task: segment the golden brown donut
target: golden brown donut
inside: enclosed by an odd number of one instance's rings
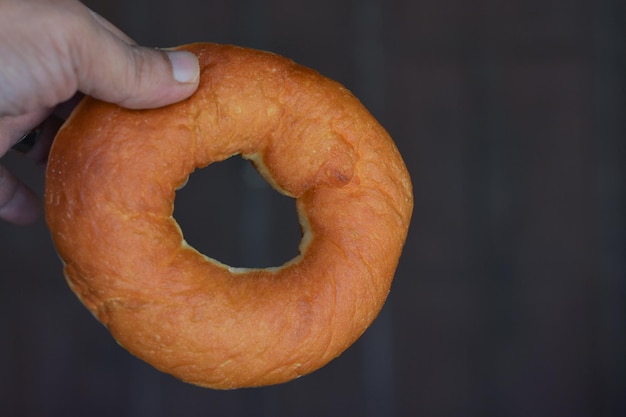
[[[402,159],[391,138],[352,94],[339,84],[285,58],[266,52],[215,44],[194,44],[181,47],[198,55],[202,69],[199,91],[183,102],[159,109],[132,111],[86,97],[59,132],[50,154],[46,177],[46,218],[69,284],[83,303],[127,350],[161,370],[195,385],[223,389],[281,383],[318,369],[349,347],[375,319],[387,296],[409,226],[413,203],[410,179]],[[238,154],[252,161],[261,174],[280,192],[295,198],[303,233],[298,256],[281,267],[261,269],[232,268],[201,254],[187,244],[172,214],[176,190],[194,170]]]

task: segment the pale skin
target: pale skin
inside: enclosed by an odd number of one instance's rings
[[[195,55],[181,51],[167,51],[139,46],[117,28],[76,0],[0,0],[0,158],[26,134],[37,127],[40,133],[36,145],[25,155],[32,159],[43,160],[56,131],[76,103],[78,97],[84,94],[125,107],[135,109],[161,107],[187,98],[198,88],[199,70]],[[38,217],[41,205],[39,198],[3,166],[0,159],[0,219],[19,224],[29,224]]]

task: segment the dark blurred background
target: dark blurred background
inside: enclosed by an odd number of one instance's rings
[[[0,414],[4,416],[373,416],[626,416],[626,4],[620,0],[472,0],[238,0],[92,0],[84,2],[145,45],[169,46],[196,41],[231,43],[271,50],[291,58],[347,85],[365,104],[394,137],[412,175],[416,206],[410,233],[388,303],[372,328],[346,353],[321,370],[282,386],[221,392],[193,387],[158,372],[122,350],[68,290],[43,220],[27,229],[0,223]],[[296,253],[298,227],[292,202],[266,186],[247,164],[235,158],[195,173],[179,195],[175,213],[189,241],[205,253],[236,266],[278,265]],[[41,193],[43,189],[42,170],[12,153],[2,160]]]

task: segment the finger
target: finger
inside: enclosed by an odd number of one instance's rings
[[[196,57],[191,53],[184,51],[162,51],[135,46],[126,46],[120,55],[126,55],[117,62],[113,57],[111,67],[115,67],[113,71],[83,78],[84,83],[79,83],[79,89],[87,94],[99,99],[117,104],[123,107],[132,108],[156,108],[180,101],[190,96],[197,88],[199,79],[198,75],[199,69]]]
[[[67,120],[74,108],[85,95],[78,93],[66,102],[60,104],[52,110],[44,110],[18,116],[8,116],[0,117],[0,156],[4,154],[10,148],[19,151],[35,161],[42,163],[47,160],[47,154],[53,140],[64,121]]]
[[[41,110],[31,112],[17,116],[6,116],[0,117],[0,156],[4,155],[8,150],[33,129],[43,122],[53,111],[49,109],[39,109]]]
[[[33,192],[13,176],[4,166],[0,165],[0,218],[13,223],[23,225],[30,224],[36,220],[41,210],[39,200]]]
[[[33,160],[39,164],[45,164],[53,141],[56,134],[65,120],[59,117],[55,113],[34,129],[19,142],[11,148],[23,154],[28,158]]]
[[[124,34],[97,14],[90,12],[96,28],[87,34],[80,42],[76,42],[77,53],[73,55],[78,81],[78,89],[86,94],[130,108],[154,108],[177,102],[191,95],[197,88],[199,80],[199,67],[197,59],[193,54],[185,51],[166,51],[138,46]]]

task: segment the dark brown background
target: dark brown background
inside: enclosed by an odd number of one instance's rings
[[[276,51],[342,82],[364,102],[395,138],[412,174],[417,204],[411,230],[390,298],[376,324],[344,355],[314,374],[281,386],[224,392],[195,388],[154,370],[119,348],[69,291],[43,221],[25,229],[0,223],[0,414],[8,416],[382,416],[621,416],[626,414],[626,225],[625,221],[626,101],[626,8],[620,0],[528,0],[522,1],[464,0],[238,0],[92,0],[87,3],[144,45],[168,46],[195,41],[234,43]],[[234,159],[194,174],[177,201],[176,214],[190,242],[212,257],[241,266],[278,264],[295,254],[297,225],[291,202],[276,196],[246,165]],[[2,159],[41,193],[43,173],[14,154]]]

